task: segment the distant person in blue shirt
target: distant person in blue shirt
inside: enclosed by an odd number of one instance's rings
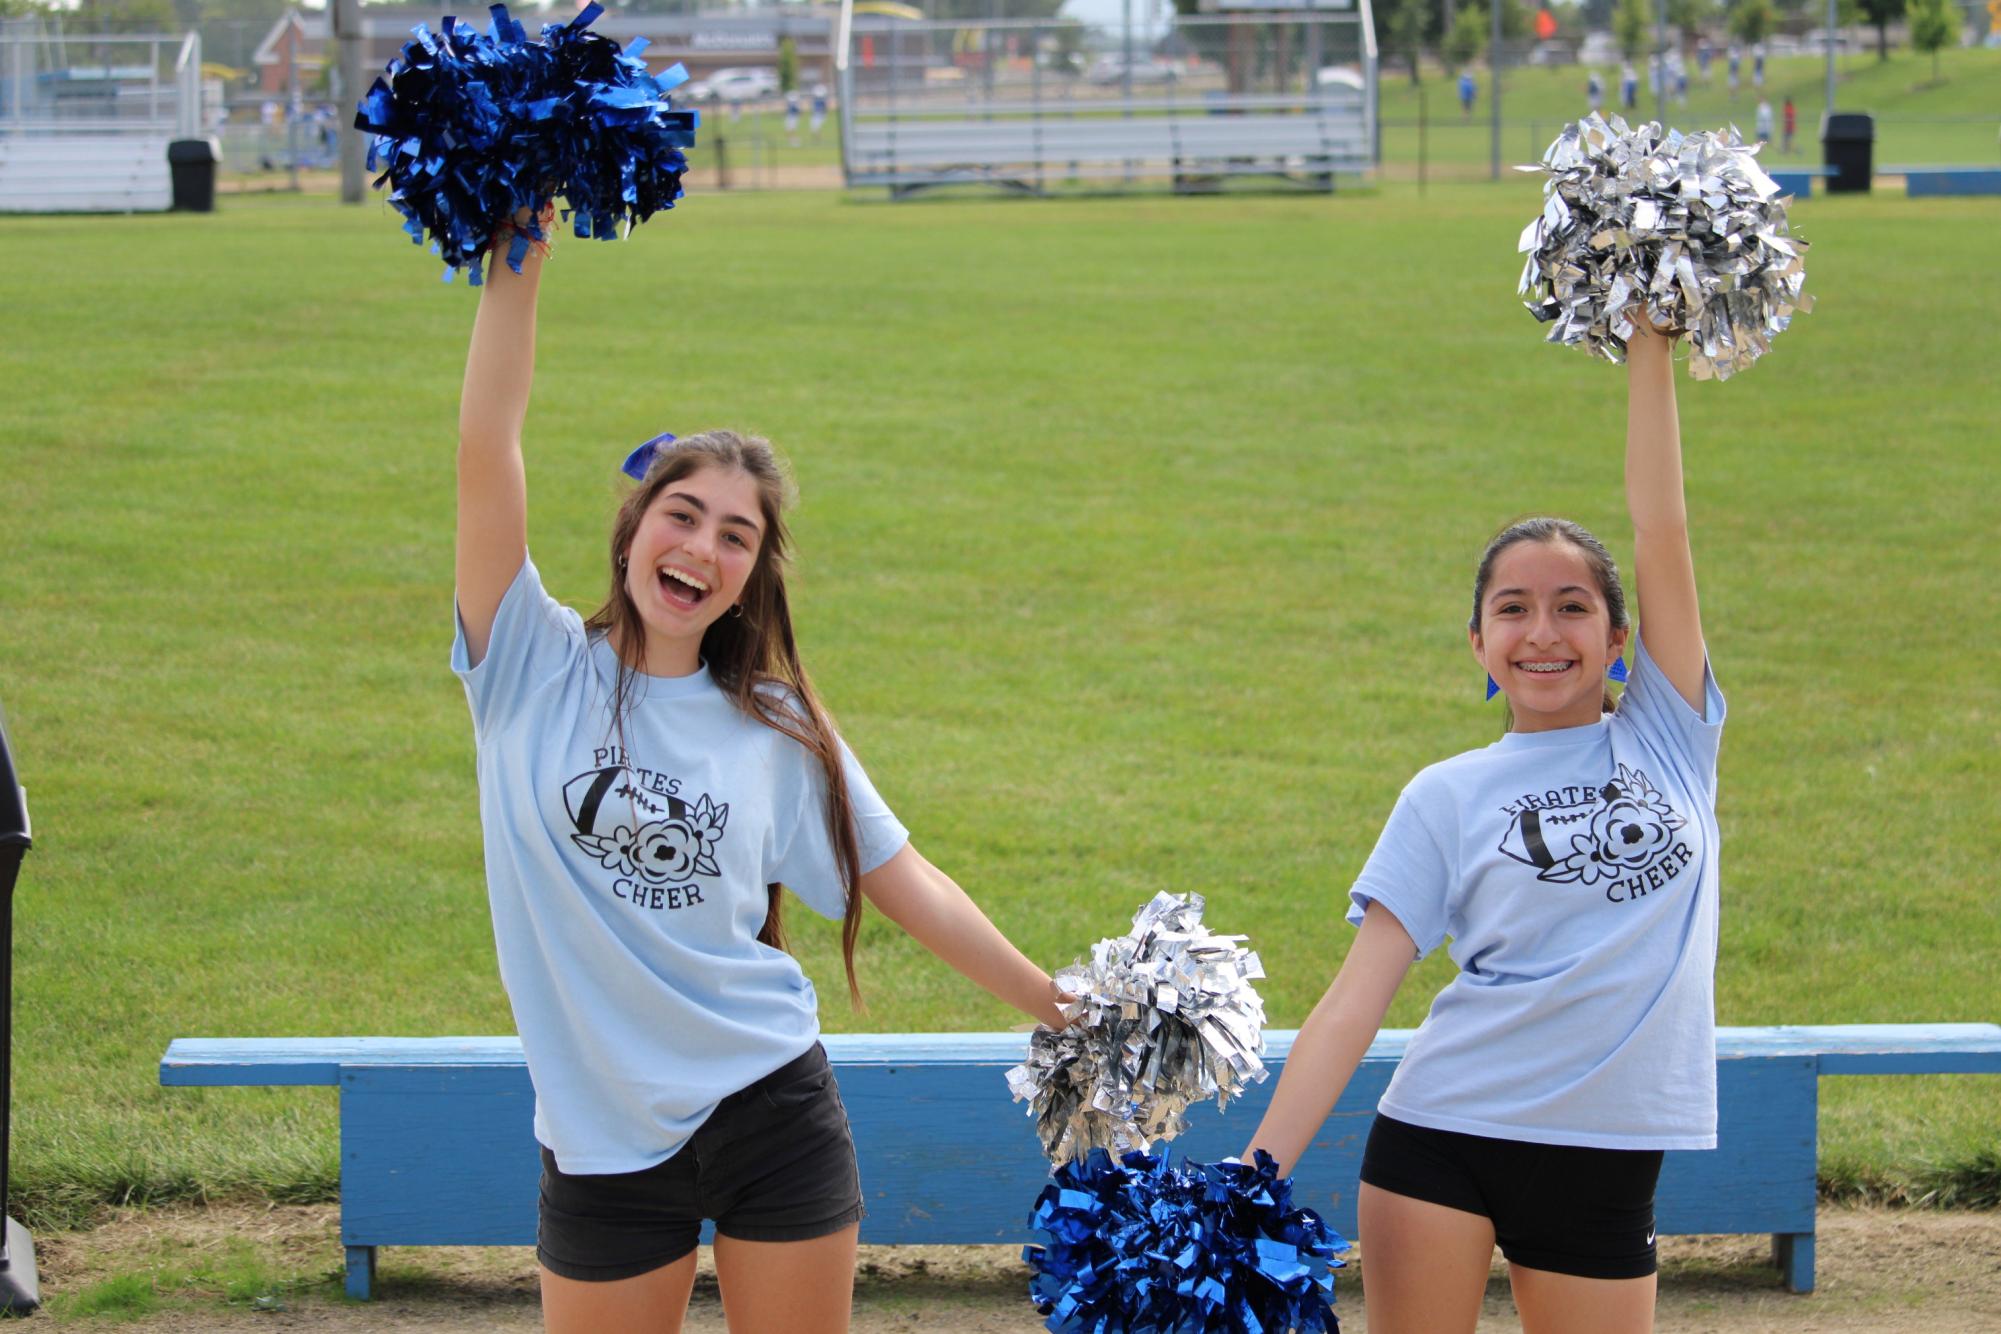
[[[849,988],[856,995],[853,953],[865,900],[977,985],[1044,1023],[1063,1024],[1050,977],[1013,947],[963,891],[917,851],[832,724],[799,659],[785,580],[787,477],[766,441],[725,431],[651,440],[626,461],[635,479],[611,526],[604,602],[587,619],[550,596],[528,554],[522,430],[530,395],[541,248],[515,272],[490,264],[471,340],[460,412],[454,666],[472,708],[488,890],[500,969],[535,1089],[534,1133],[543,1150],[537,1251],[545,1322],[552,1334],[678,1328],[687,1306],[703,1220],[715,1222],[715,1265],[732,1328],[810,1333],[847,1329],[862,1198],[849,1122],[820,1041],[815,989],[785,947],[783,891],[841,925]]]
[[[1589,72],[1587,80],[1587,95],[1590,111],[1594,113],[1601,111],[1603,102],[1604,84],[1601,75],[1594,69]]]
[[[1429,766],[1406,785],[1347,897],[1347,919],[1359,927],[1335,979],[1298,1034],[1266,1115],[1243,1154],[1265,1148],[1289,1174],[1348,1084],[1413,962],[1445,945],[1458,971],[1436,997],[1381,1099],[1360,1168],[1359,1221],[1371,1329],[1471,1334],[1481,1311],[1494,1246],[1502,1248],[1524,1328],[1631,1334],[1652,1329],[1656,1264],[1654,1194],[1663,1152],[1716,1145],[1713,985],[1718,927],[1717,757],[1725,705],[1709,669],[1687,530],[1670,342],[1637,313],[1628,348],[1627,500],[1635,534],[1634,574],[1645,623],[1633,637],[1618,569],[1602,543],[1572,522],[1537,518],[1510,526],[1489,543],[1476,571],[1469,637],[1473,656],[1507,704],[1501,740]],[[1631,681],[1616,704],[1604,682],[1631,648]]]
[[[1638,78],[1637,73],[1629,60],[1622,68],[1621,83],[1621,100],[1623,109],[1630,113],[1637,108],[1638,92]]]
[[[1458,79],[1458,93],[1462,108],[1462,116],[1469,119],[1477,93],[1477,82],[1470,70],[1463,70]]]
[[[1733,43],[1727,50],[1727,80],[1729,96],[1733,102],[1739,90],[1741,79],[1740,71],[1741,57],[1738,47]]]

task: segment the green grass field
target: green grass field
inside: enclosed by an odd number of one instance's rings
[[[1461,628],[1474,557],[1495,527],[1530,510],[1569,513],[1629,551],[1620,480],[1622,371],[1542,343],[1514,298],[1516,232],[1537,205],[1533,180],[1336,196],[858,205],[826,194],[695,196],[621,246],[566,241],[545,284],[541,371],[529,424],[532,545],[552,591],[588,606],[606,584],[601,551],[618,459],[649,433],[730,424],[766,432],[793,456],[802,483],[796,601],[810,663],[855,747],[922,846],[1045,965],[1067,962],[1159,888],[1206,892],[1218,927],[1249,932],[1266,959],[1274,1024],[1299,1023],[1347,949],[1343,895],[1400,787],[1419,766],[1496,734]],[[12,333],[0,346],[0,687],[36,824],[16,908],[15,1205],[40,1227],[84,1217],[96,1203],[259,1190],[286,1199],[329,1197],[338,1169],[332,1098],[323,1090],[159,1089],[156,1060],[176,1035],[507,1033],[484,898],[467,710],[448,668],[454,414],[473,297],[402,239],[388,210],[293,197],[227,202],[218,215],[3,220]],[[1718,1018],[1731,1024],[1994,1019],[1997,726],[1993,345],[1996,202],[1874,196],[1800,205],[1818,308],[1740,379],[1681,388],[1692,510],[1710,639],[1733,714],[1723,762],[1726,898]],[[1829,1080],[1823,1088],[1823,1172],[1836,1190],[1994,1202],[2001,1179],[2001,1079]],[[877,921],[864,932],[865,1014],[844,1007],[832,930],[793,914],[832,1030],[996,1029],[1015,1020]],[[1450,965],[1441,952],[1405,986],[1390,1022],[1414,1026]]]

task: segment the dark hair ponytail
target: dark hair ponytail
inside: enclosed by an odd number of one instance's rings
[[[1478,632],[1482,626],[1482,605],[1496,562],[1502,553],[1521,542],[1538,542],[1551,545],[1568,544],[1577,548],[1585,559],[1608,610],[1612,629],[1625,630],[1629,623],[1624,589],[1613,556],[1597,537],[1573,521],[1550,517],[1535,517],[1516,522],[1500,532],[1488,543],[1477,567],[1469,629]],[[1602,713],[1612,713],[1618,705],[1609,685],[1603,690]],[[1514,720],[1511,706],[1504,698],[1504,732],[1513,730]]]
[[[862,1007],[854,960],[862,913],[858,839],[836,728],[820,702],[798,653],[783,576],[790,541],[782,515],[791,493],[790,481],[768,440],[720,430],[684,438],[659,451],[644,481],[625,498],[614,521],[611,537],[611,586],[606,602],[585,621],[587,630],[607,635],[619,661],[611,704],[612,722],[622,744],[633,670],[627,663],[644,652],[644,624],[625,586],[624,567],[630,546],[648,507],[666,486],[707,466],[744,473],[757,484],[765,533],[740,601],[741,614],[725,614],[707,628],[699,651],[714,680],[743,713],[800,743],[818,762],[825,778],[827,827],[844,891],[842,949],[851,1002]],[[779,884],[771,884],[767,914],[757,939],[775,948],[786,949]]]

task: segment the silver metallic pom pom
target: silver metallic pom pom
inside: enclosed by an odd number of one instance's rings
[[[1805,240],[1789,234],[1785,197],[1734,129],[1685,135],[1650,122],[1630,130],[1621,118],[1594,115],[1565,127],[1538,164],[1517,170],[1546,173],[1543,212],[1522,231],[1518,249],[1528,255],[1518,290],[1537,320],[1554,324],[1546,341],[1577,345],[1606,360],[1621,362],[1633,329],[1629,310],[1642,302],[1657,326],[1688,331],[1694,379],[1725,379],[1754,362],[1798,312],[1811,312],[1813,300],[1803,293]]]
[[[1036,1030],[1027,1060],[1006,1074],[1015,1101],[1028,1101],[1046,1154],[1055,1165],[1083,1157],[1093,1148],[1104,1147],[1115,1156],[1180,1134],[1187,1106],[1214,1097],[1220,1107],[1268,1074],[1261,1060],[1264,1018],[1262,1001],[1250,982],[1264,976],[1257,954],[1241,947],[1244,936],[1211,934],[1202,924],[1203,897],[1160,893],[1136,914],[1128,934],[1097,942],[1088,961],[1057,971],[1055,983],[1076,999],[1062,1008],[1075,1022],[1062,1031]]]

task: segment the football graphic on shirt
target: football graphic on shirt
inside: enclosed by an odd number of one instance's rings
[[[564,803],[574,829],[572,842],[608,869],[655,884],[684,882],[695,874],[720,874],[713,853],[727,823],[728,804],[716,805],[705,793],[692,805],[680,796],[643,788],[622,765],[580,773],[563,787]]]
[[[1647,868],[1673,845],[1673,834],[1687,823],[1640,770],[1620,764],[1617,778],[1576,802],[1551,802],[1539,799],[1514,814],[1498,849],[1508,856],[1538,869],[1538,879],[1549,882],[1593,884],[1603,878],[1615,878]]]

